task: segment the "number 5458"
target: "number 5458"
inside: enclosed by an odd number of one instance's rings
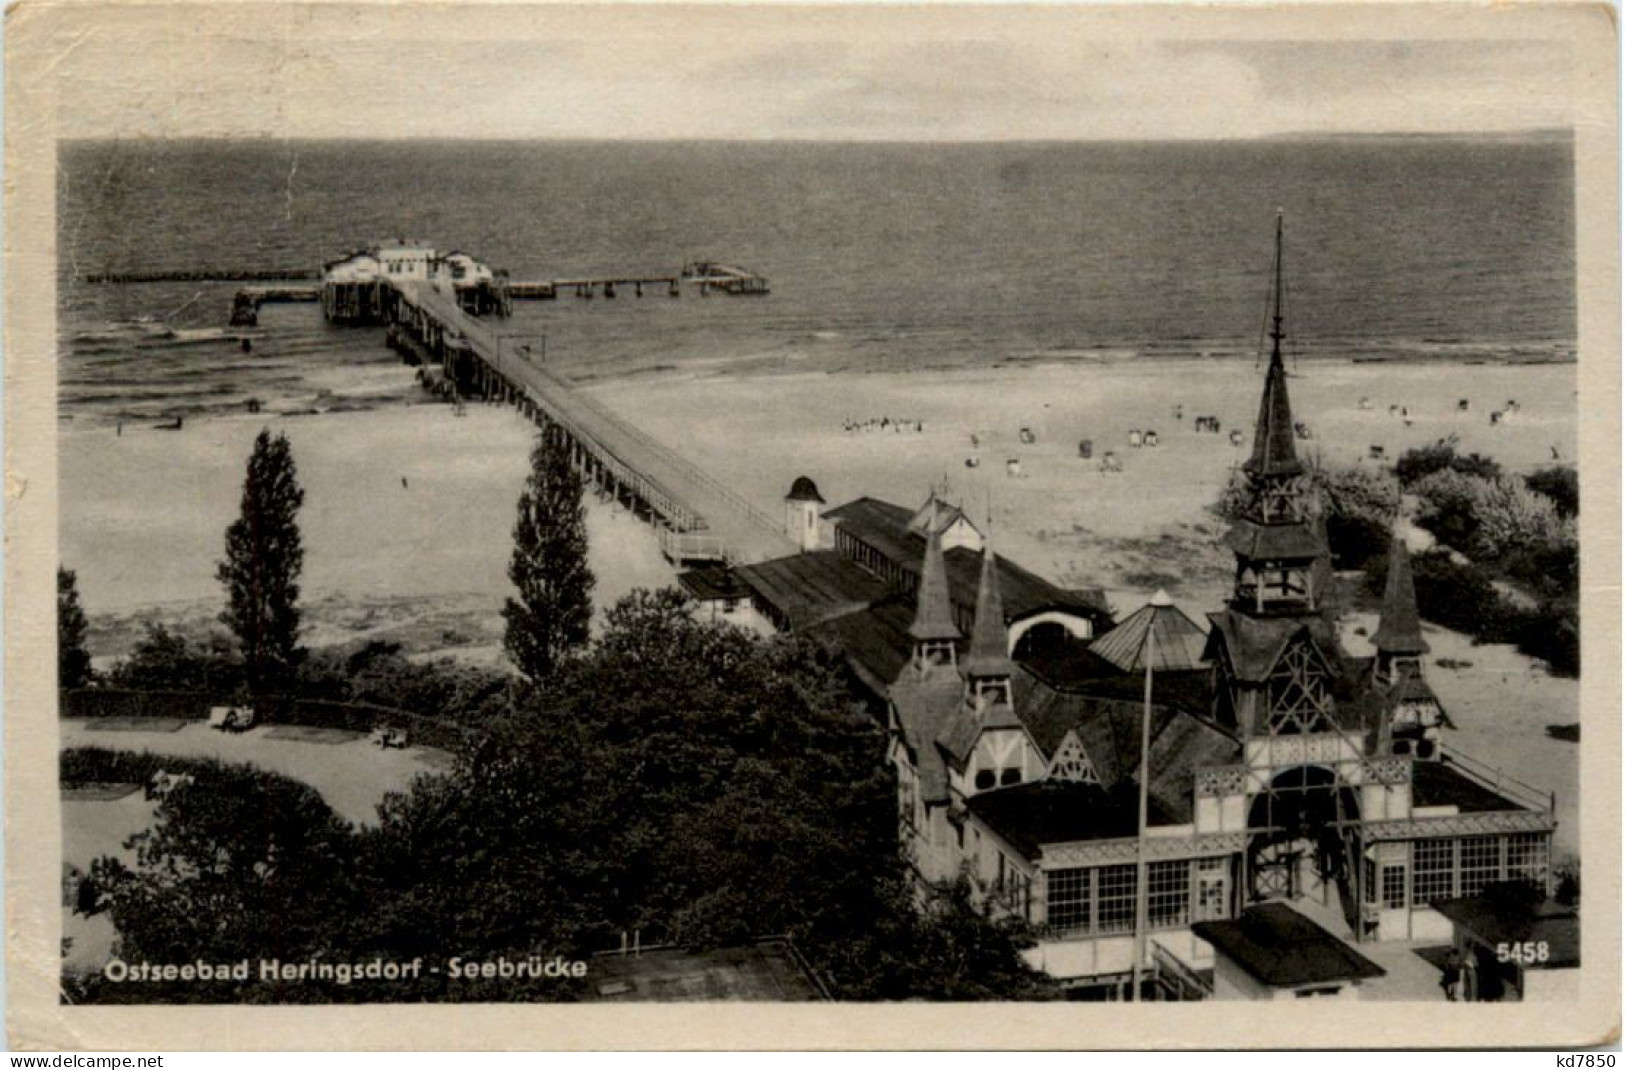
[[[1526,941],[1521,943],[1503,942],[1496,945],[1496,953],[1498,961],[1503,963],[1510,962],[1524,964],[1546,962],[1550,956],[1549,947],[1546,941]]]

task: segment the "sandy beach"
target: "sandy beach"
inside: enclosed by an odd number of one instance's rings
[[[1194,618],[1220,604],[1231,566],[1208,506],[1247,448],[1229,444],[1230,428],[1251,432],[1260,374],[1248,363],[1140,362],[863,375],[788,374],[754,377],[678,374],[596,382],[587,390],[776,517],[784,491],[798,474],[813,476],[831,506],[866,494],[913,505],[938,481],[976,516],[991,508],[1000,552],[1067,585],[1104,586],[1121,613],[1165,586]],[[315,416],[199,419],[181,430],[66,428],[60,438],[62,561],[79,572],[81,596],[93,621],[92,650],[102,661],[129,648],[146,620],[161,619],[195,631],[210,627],[222,598],[213,574],[253,436],[265,425],[288,433],[306,492],[304,597],[310,645],[389,637],[417,654],[444,652],[487,662],[498,659],[514,504],[524,481],[533,429],[503,406],[470,406],[461,418],[448,406],[425,403]],[[1304,363],[1290,381],[1295,412],[1314,432],[1301,446],[1334,462],[1361,463],[1375,444],[1389,456],[1450,434],[1517,471],[1576,454],[1575,367]],[[1462,635],[1430,630],[1435,656],[1470,661],[1473,667],[1431,673],[1458,726],[1456,746],[1559,796],[1560,851],[1575,844],[1576,747],[1546,737],[1545,726],[1578,721],[1576,683],[1552,678],[1510,648],[1472,646]],[[590,502],[589,535],[600,609],[636,586],[663,585],[674,577],[647,527],[613,504]],[[844,424],[884,418],[908,430],[847,431]],[[1130,448],[1130,429],[1158,431],[1156,448]],[[1492,427],[1488,413],[1515,397],[1520,412]],[[1217,416],[1222,434],[1196,433],[1197,415]],[[1122,461],[1122,472],[1102,473],[1100,459],[1108,448]],[[1093,440],[1093,459],[1078,456],[1084,438]]]

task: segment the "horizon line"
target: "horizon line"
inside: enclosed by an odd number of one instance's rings
[[[1573,141],[1576,131],[1571,127],[1535,127],[1504,130],[1417,131],[1288,131],[1264,134],[1202,137],[1084,137],[944,138],[889,137],[715,136],[665,137],[567,135],[482,136],[451,134],[415,134],[362,136],[340,135],[290,135],[265,133],[153,135],[149,134],[84,136],[59,138],[58,143],[269,142],[375,143],[440,142],[506,144],[558,143],[593,144],[708,144],[995,145],[1143,144],[1201,144],[1282,141],[1333,141],[1394,139],[1417,140],[1509,140],[1532,139]]]

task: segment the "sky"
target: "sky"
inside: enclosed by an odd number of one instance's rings
[[[1252,137],[1292,134],[1504,132],[1571,125],[1571,45],[1537,20],[1511,24],[1487,8],[1459,18],[1420,20],[1281,16],[1280,12],[1156,9],[1130,14],[1077,7],[750,6],[447,7],[410,4],[90,7],[25,43],[51,55],[39,89],[54,94],[61,136],[598,138],[643,139],[999,140]]]

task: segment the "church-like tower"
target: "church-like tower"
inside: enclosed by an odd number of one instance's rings
[[[954,621],[941,538],[933,523],[927,542],[916,597],[916,615],[908,630],[912,645],[912,670],[923,677],[939,666],[956,667],[956,645],[962,636]]]
[[[966,684],[966,704],[978,713],[984,713],[997,706],[1014,707],[1011,687],[1014,665],[1008,653],[1008,636],[1001,595],[998,584],[996,560],[990,538],[985,540],[975,616],[970,644],[962,666]]]
[[[1301,734],[1335,729],[1333,692],[1342,657],[1335,634],[1322,611],[1321,589],[1329,562],[1307,469],[1296,455],[1294,425],[1283,358],[1283,225],[1278,216],[1272,281],[1269,361],[1249,458],[1243,466],[1246,482],[1244,501],[1226,541],[1235,556],[1235,582],[1227,610],[1210,616],[1214,624],[1206,654],[1215,667],[1215,715],[1223,722],[1236,724],[1246,735]]]
[[[1237,559],[1232,604],[1234,609],[1253,616],[1294,615],[1318,609],[1317,563],[1326,552],[1313,512],[1313,491],[1307,472],[1296,454],[1294,426],[1283,359],[1282,256],[1282,221],[1278,216],[1270,333],[1271,353],[1255,429],[1252,453],[1242,468],[1247,482],[1245,502],[1227,540]]]

